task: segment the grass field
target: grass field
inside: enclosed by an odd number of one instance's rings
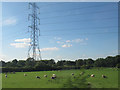
[[[70,70],[54,71],[47,71],[31,72],[16,72],[16,74],[7,74],[8,76],[9,77],[5,78],[5,74],[2,74],[2,87],[5,88],[90,88],[118,88],[118,70],[114,68],[101,68],[99,69],[91,69],[83,70],[85,69],[75,70]],[[51,74],[56,74],[57,78],[53,80],[50,77],[53,75]],[[102,78],[102,74],[106,75],[108,77],[106,78]],[[91,74],[95,74],[95,77],[90,77]],[[36,76],[40,76],[41,78],[42,79],[37,79]],[[45,78],[44,75],[46,74],[49,76]],[[84,72],[84,74],[82,75],[79,74],[82,72]],[[74,76],[71,75],[71,73],[74,73]],[[24,73],[28,75],[26,76],[24,76]]]

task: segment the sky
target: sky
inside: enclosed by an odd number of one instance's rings
[[[41,52],[42,59],[55,59],[56,61],[61,60],[76,60],[82,58],[82,59],[89,58],[95,59],[98,58],[104,58],[108,56],[114,56],[118,54],[118,6],[117,2],[38,2],[36,3],[40,9],[40,15],[37,16],[40,18],[40,25],[39,27],[40,31],[39,44]],[[30,23],[28,20],[28,16],[31,12],[28,8],[28,2],[3,2],[2,5],[2,27],[2,40],[2,54],[0,55],[2,60],[6,61],[10,61],[14,59],[21,60],[26,60],[27,56],[30,39],[30,32],[28,32],[28,25],[29,27]]]

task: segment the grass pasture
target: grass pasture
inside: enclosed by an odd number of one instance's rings
[[[70,70],[54,71],[47,71],[31,72],[16,72],[16,74],[7,74],[8,76],[9,77],[5,78],[5,74],[2,74],[2,87],[5,88],[118,88],[118,70],[114,68],[101,68],[97,69],[91,69],[83,70],[85,69],[75,70]],[[53,80],[50,77],[53,75],[51,74],[56,74],[57,78]],[[106,78],[102,78],[102,74],[106,75],[108,77]],[[95,74],[95,77],[90,77],[91,74]],[[41,78],[42,79],[37,79],[36,76],[40,76]],[[45,74],[49,76],[45,78],[44,76]],[[82,75],[79,74],[82,72],[84,72],[84,74]],[[74,73],[74,76],[71,75],[71,73]],[[24,73],[28,75],[26,76],[24,76]]]

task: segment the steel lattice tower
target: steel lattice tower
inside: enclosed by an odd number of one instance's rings
[[[30,12],[31,10],[31,14],[28,15],[28,21],[32,21],[29,23],[31,23],[29,27],[28,25],[28,31],[31,32],[30,39],[31,40],[30,43],[28,51],[28,59],[30,57],[34,59],[35,60],[42,60],[39,46],[39,42],[40,30],[38,27],[39,24],[40,26],[40,20],[38,16],[38,14],[40,14],[40,12],[39,7],[35,4],[37,3],[29,3],[29,9],[31,9]],[[39,13],[38,12],[39,10]],[[33,55],[30,55],[31,54]]]

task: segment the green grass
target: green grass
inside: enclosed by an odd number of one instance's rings
[[[5,74],[2,74],[2,87],[5,88],[90,88],[118,88],[118,70],[117,70],[114,68],[103,68],[99,69],[93,69],[83,70],[85,69],[79,70],[70,70],[54,71],[47,71],[31,72],[16,72],[16,74],[8,74],[8,76],[9,77],[5,78]],[[57,75],[57,78],[54,80],[50,79],[53,73]],[[106,75],[108,77],[106,78],[102,78],[102,74]],[[91,74],[95,74],[95,77],[90,77]],[[47,78],[43,77],[45,74],[49,76]],[[36,76],[40,76],[41,78],[42,79],[37,79]],[[82,72],[84,72],[84,74],[82,75],[79,74]],[[25,78],[24,73],[28,75]],[[72,73],[76,74],[73,76],[70,74]],[[89,86],[88,84],[89,82]]]

